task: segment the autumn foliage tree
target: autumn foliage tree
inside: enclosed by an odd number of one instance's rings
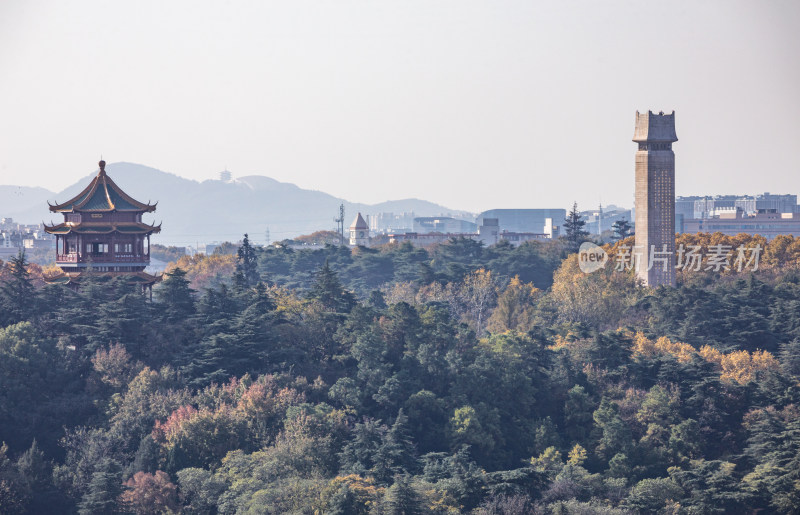
[[[493,332],[515,331],[526,332],[533,328],[535,317],[535,305],[542,293],[532,283],[523,283],[516,275],[497,298],[497,305],[488,321],[488,329]]]
[[[180,507],[178,500],[176,485],[172,483],[165,472],[158,470],[154,474],[138,471],[128,480],[124,484],[127,490],[120,495],[121,504],[128,510],[138,515],[167,514],[178,512]]]

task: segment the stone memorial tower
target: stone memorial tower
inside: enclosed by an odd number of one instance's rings
[[[633,141],[639,144],[635,157],[635,247],[633,251],[637,276],[646,286],[655,287],[662,285],[675,286],[675,158],[671,143],[678,141],[675,129],[675,113],[667,114],[650,112],[640,114],[637,110],[635,130]]]

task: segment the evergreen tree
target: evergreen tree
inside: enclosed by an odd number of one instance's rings
[[[251,244],[247,233],[245,233],[242,245],[237,249],[237,261],[234,278],[236,286],[240,288],[250,288],[255,286],[261,279],[258,270],[257,256],[255,248]]]
[[[577,203],[574,203],[572,209],[568,214],[564,222],[565,233],[565,237],[572,251],[577,251],[581,243],[582,243],[588,239],[589,233],[584,228],[586,223],[578,212]]]
[[[614,238],[618,240],[622,240],[631,235],[631,225],[627,220],[621,219],[613,223],[612,227],[614,234]]]
[[[52,507],[63,501],[58,494],[52,480],[52,464],[46,460],[45,456],[38,446],[36,439],[34,439],[30,448],[20,456],[16,464],[20,476],[30,497],[30,503],[27,510],[31,513],[51,513]]]
[[[11,258],[7,266],[11,276],[0,284],[0,305],[2,309],[0,313],[0,323],[4,326],[31,319],[35,316],[36,293],[28,271],[28,262],[24,250],[21,249],[17,256]]]
[[[351,439],[344,447],[340,454],[341,468],[345,473],[357,474],[361,476],[374,475],[376,460],[382,462],[382,457],[377,453],[387,431],[386,426],[373,419],[365,419],[363,423],[357,423],[353,429],[353,434]],[[383,467],[383,463],[378,463],[382,473],[388,467]]]
[[[782,369],[785,374],[792,376],[800,376],[800,339],[796,339],[782,346],[779,353],[779,357]]]
[[[410,483],[410,477],[406,474],[395,476],[394,483],[388,490],[384,501],[385,511],[386,515],[414,515],[422,513],[421,503],[418,495]]]
[[[193,293],[195,292],[189,286],[189,282],[186,278],[187,272],[179,267],[165,273],[166,277],[159,286],[156,292],[158,301],[164,305],[164,315],[167,320],[172,321],[184,320],[193,314],[195,310]]]
[[[594,411],[593,418],[597,427],[602,431],[602,435],[594,452],[600,457],[607,460],[612,458],[616,453],[626,451],[632,444],[630,431],[627,426],[618,413],[618,407],[607,398],[603,397],[600,406]]]
[[[94,350],[102,348],[114,343],[121,343],[137,358],[141,358],[148,353],[147,344],[150,343],[147,332],[151,324],[150,310],[151,306],[142,291],[136,286],[129,283],[125,279],[121,279],[109,286],[118,286],[118,299],[101,304],[97,310],[99,314],[95,323],[96,331],[88,337],[90,344],[86,350]]]
[[[28,502],[28,497],[23,478],[21,477],[13,463],[7,456],[8,451],[8,447],[3,441],[0,445],[0,513],[7,514],[16,514],[25,513],[25,509]]]
[[[343,483],[335,493],[331,497],[328,502],[328,509],[326,513],[333,515],[366,515],[370,512],[364,504],[347,484]]]
[[[564,408],[564,417],[566,432],[572,441],[581,442],[585,439],[592,427],[594,406],[589,396],[581,385],[576,385],[567,392],[567,397]]]
[[[356,302],[354,295],[343,287],[336,273],[331,269],[327,260],[324,265],[317,273],[316,280],[307,295],[309,299],[317,301],[327,310],[338,313],[348,313],[354,306]]]
[[[383,446],[384,452],[390,459],[393,470],[399,473],[406,474],[415,472],[417,467],[416,450],[409,429],[408,417],[404,414],[403,409],[400,409],[394,423],[387,434]]]
[[[258,283],[249,293],[248,306],[237,318],[234,325],[234,332],[237,338],[237,343],[235,349],[229,349],[226,357],[229,364],[226,368],[234,375],[240,375],[245,372],[263,372],[263,367],[273,353],[278,351],[279,347],[275,341],[274,326],[282,321],[275,309],[275,304],[262,283]]]
[[[371,290],[367,303],[373,308],[377,310],[382,310],[388,307],[386,303],[384,294],[379,290]]]
[[[87,490],[79,504],[79,515],[98,515],[119,513],[118,499],[122,491],[122,476],[119,464],[110,458],[104,458],[98,463],[90,481]]]

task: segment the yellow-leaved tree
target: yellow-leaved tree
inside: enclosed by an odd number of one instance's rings
[[[489,319],[487,327],[490,332],[497,333],[511,331],[527,332],[533,327],[534,323],[535,302],[540,298],[540,291],[531,283],[523,283],[516,275],[498,298],[497,305]]]

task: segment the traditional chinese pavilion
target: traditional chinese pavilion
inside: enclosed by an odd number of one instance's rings
[[[87,271],[114,276],[129,276],[131,280],[150,287],[161,278],[144,272],[150,261],[150,234],[161,232],[161,226],[149,225],[142,222],[142,214],[154,212],[157,204],[144,204],[130,197],[105,173],[105,161],[100,160],[98,174],[82,192],[66,202],[49,206],[51,212],[64,214],[64,223],[44,227],[45,231],[56,236],[56,264],[63,270],[63,275],[54,279],[59,282],[77,283]]]

